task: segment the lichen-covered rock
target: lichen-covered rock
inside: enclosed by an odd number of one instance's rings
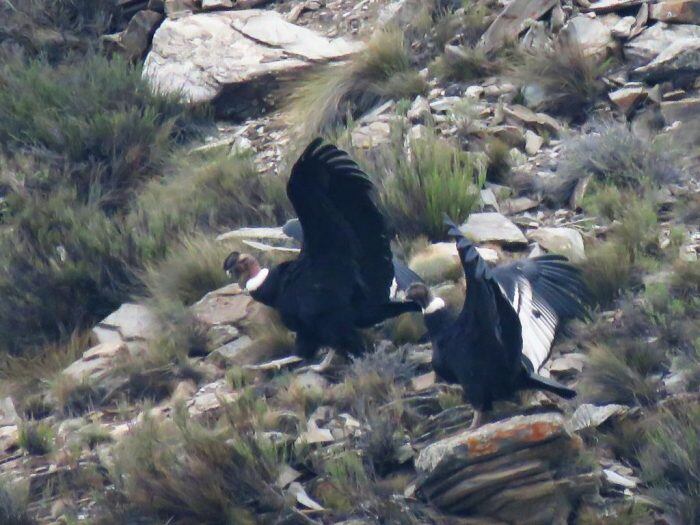
[[[554,412],[524,416],[517,416],[456,435],[431,444],[421,451],[415,463],[420,475],[417,484],[417,494],[445,512],[518,524],[539,524],[566,523],[566,518],[581,496],[596,491],[599,475],[589,471],[576,472],[571,467],[582,449],[580,439],[570,434],[561,415]]]
[[[466,223],[460,227],[463,234],[470,239],[476,242],[491,242],[507,244],[527,244],[527,240],[525,236],[519,228],[507,218],[499,213],[488,212],[484,213],[471,213]]]

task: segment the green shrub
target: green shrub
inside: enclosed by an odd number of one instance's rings
[[[159,168],[169,152],[172,138],[185,131],[192,122],[189,114],[176,100],[152,93],[138,68],[119,59],[109,60],[98,55],[90,55],[77,64],[66,64],[55,67],[41,60],[29,61],[9,60],[0,69],[0,143],[7,148],[24,150],[31,149],[34,154],[46,160],[50,167],[46,172],[25,174],[23,185],[27,191],[45,194],[68,184],[74,188],[80,201],[97,200],[107,209],[123,204],[131,191]]]
[[[403,151],[403,137],[398,136],[388,145],[375,148],[367,162],[371,167],[367,172],[375,174],[382,203],[391,222],[399,234],[411,236],[426,235],[432,238],[444,237],[443,217],[445,212],[458,222],[463,221],[479,202],[480,196],[479,191],[484,181],[484,176],[477,167],[473,157],[431,134],[423,138],[411,140],[409,157]]]
[[[675,410],[666,410],[651,424],[647,426],[645,434],[645,443],[639,456],[642,478],[648,485],[651,494],[663,503],[667,511],[678,519],[680,523],[696,523],[700,517],[700,407],[695,403]]]
[[[237,412],[235,426],[214,430],[201,426],[180,413],[175,424],[171,422],[158,423],[148,418],[124,440],[115,447],[115,460],[112,475],[117,491],[111,505],[114,513],[131,513],[179,524],[194,523],[229,523],[252,524],[273,516],[282,519],[284,515],[294,513],[275,484],[283,458],[278,449],[266,438],[245,427],[251,421]]]
[[[253,224],[279,224],[290,216],[290,205],[287,199],[284,179],[270,174],[258,174],[250,151],[229,155],[221,152],[210,156],[191,155],[183,158],[176,158],[172,166],[164,176],[150,181],[136,198],[126,222],[133,234],[139,255],[145,262],[161,258],[167,254],[169,246],[183,235],[191,234],[198,230],[211,231]]]
[[[551,184],[544,188],[547,196],[554,204],[562,204],[567,202],[574,188],[580,179],[591,175],[602,186],[610,185],[621,190],[630,189],[642,193],[648,188],[654,188],[678,180],[680,173],[668,154],[664,153],[656,146],[635,136],[625,125],[604,125],[597,132],[577,137],[565,142],[557,177]],[[598,193],[601,199],[612,199],[614,194],[599,189]]]
[[[558,46],[540,53],[525,53],[513,68],[513,78],[523,86],[538,86],[544,93],[535,109],[569,117],[582,117],[605,91],[605,87],[600,78],[610,66],[610,61],[601,62],[595,57],[587,57],[575,46]]]
[[[45,55],[53,61],[65,59],[69,51],[80,51],[94,43],[98,37],[113,28],[118,12],[115,0],[5,0],[0,5],[0,44],[17,44],[30,56]]]
[[[348,117],[357,118],[382,101],[390,99],[412,98],[426,91],[427,85],[412,67],[411,58],[404,33],[399,28],[388,28],[377,31],[365,49],[351,58],[348,63],[325,66],[320,70],[313,72],[298,85],[291,97],[289,115],[290,121],[307,135],[326,134],[347,123]]]
[[[44,455],[49,453],[53,449],[54,441],[54,435],[51,427],[44,423],[28,421],[20,425],[18,442],[20,447],[25,450],[28,454],[35,455]]]
[[[0,523],[7,525],[35,525],[36,521],[30,517],[27,509],[29,496],[29,484],[27,483],[21,486],[0,480]]]

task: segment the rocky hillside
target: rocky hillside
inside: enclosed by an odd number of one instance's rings
[[[695,0],[464,0],[279,0],[34,0],[0,5],[0,524],[192,524],[700,524],[700,178],[700,3]],[[256,303],[225,275],[220,264],[232,248],[253,252],[269,265],[295,256],[299,246],[279,226],[294,214],[283,191],[290,164],[311,137],[319,134],[347,149],[375,181],[383,208],[396,234],[394,249],[451,307],[460,307],[465,287],[455,247],[446,239],[441,215],[450,213],[490,264],[549,252],[564,254],[582,269],[591,291],[591,320],[562,330],[544,372],[580,393],[570,402],[536,392],[497,407],[491,423],[468,431],[473,409],[462,401],[460,389],[437,381],[430,367],[431,349],[420,317],[408,314],[366,332],[376,351],[358,359],[304,361],[292,354],[293,338],[270,310]]]

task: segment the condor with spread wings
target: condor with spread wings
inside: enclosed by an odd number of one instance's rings
[[[442,379],[462,385],[465,399],[475,407],[474,427],[478,426],[483,412],[491,410],[494,401],[510,398],[516,391],[526,389],[542,389],[566,398],[574,397],[576,392],[538,373],[549,356],[552,342],[561,322],[567,319],[587,317],[585,302],[587,292],[578,270],[569,264],[564,257],[551,255],[522,260],[490,269],[481,257],[473,244],[463,236],[455,224],[447,219],[450,235],[455,239],[465,275],[467,290],[464,305],[459,315],[449,312],[441,298],[435,298],[424,284],[413,284],[406,296],[421,305],[433,346],[433,368]]]
[[[384,218],[375,204],[373,186],[369,178],[345,152],[316,138],[305,150],[293,167],[287,187],[287,194],[297,214],[304,234],[302,247],[298,258],[269,269],[262,268],[252,255],[235,252],[229,255],[224,263],[224,270],[237,277],[253,298],[277,310],[284,324],[296,334],[297,353],[303,357],[312,357],[320,346],[330,346],[346,354],[359,354],[365,349],[358,330],[408,311],[420,311],[414,302],[390,302],[390,289],[394,275],[390,245]]]

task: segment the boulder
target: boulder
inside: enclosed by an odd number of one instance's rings
[[[647,98],[648,93],[645,87],[641,84],[636,84],[623,87],[609,93],[609,97],[612,103],[621,111],[626,115],[630,115],[636,107]]]
[[[650,11],[649,15],[652,20],[656,20],[666,22],[696,24],[700,24],[700,1],[696,0],[673,0],[669,1],[664,1],[650,5]]]
[[[581,404],[576,410],[572,416],[570,422],[571,426],[574,431],[579,431],[591,428],[596,428],[606,422],[611,418],[623,416],[629,412],[629,407],[617,404],[611,404],[602,406],[598,406],[590,404]]]
[[[666,122],[669,125],[679,121],[683,123],[697,122],[697,120],[700,116],[700,98],[688,98],[683,100],[663,102],[660,105],[660,111]]]
[[[688,75],[697,76],[700,71],[700,37],[690,37],[688,38],[680,38],[672,42],[664,49],[650,62],[646,65],[638,68],[633,71],[634,76],[649,81],[671,80],[676,79],[681,75]]]
[[[608,53],[610,48],[614,46],[614,42],[610,28],[597,18],[592,19],[582,14],[571,19],[566,23],[559,36],[559,40],[563,46],[571,50],[577,54],[579,53],[586,57],[599,57],[604,58]]]
[[[631,36],[636,22],[636,18],[631,16],[624,16],[612,27],[611,32],[612,36],[619,39],[626,39]]]
[[[700,26],[687,24],[669,25],[663,22],[659,22],[647,28],[634,38],[625,44],[623,50],[626,62],[633,67],[637,67],[645,65],[653,60],[673,43],[678,40],[686,38],[700,38]]]
[[[645,0],[598,0],[600,1],[593,2],[587,7],[582,10],[592,12],[599,14],[622,11],[631,7],[640,6]]]
[[[166,20],[155,33],[151,50],[145,61],[143,74],[153,88],[164,93],[180,95],[187,101],[194,103],[221,101],[224,93],[228,102],[232,103],[243,94],[263,96],[269,94],[271,86],[298,75],[299,71],[317,63],[342,59],[361,49],[362,45],[339,38],[331,40],[311,30],[287,22],[278,12],[263,10],[241,10],[194,14]]]
[[[482,36],[478,44],[484,51],[489,52],[499,48],[508,42],[515,41],[519,35],[528,28],[530,20],[537,20],[543,16],[557,4],[557,0],[514,0],[506,5],[506,6]]]
[[[92,331],[99,343],[118,343],[123,342],[146,341],[152,339],[158,335],[159,323],[154,313],[147,306],[131,303],[124,303],[120,308],[98,323]]]
[[[453,514],[465,514],[471,518],[521,524],[541,524],[564,523],[572,508],[583,495],[592,494],[597,490],[598,474],[584,470],[572,475],[571,466],[579,456],[582,448],[580,439],[568,433],[564,418],[555,412],[525,416],[517,416],[472,430],[468,430],[429,445],[422,450],[415,462],[419,475],[416,486],[416,494],[444,511]]]
[[[191,307],[194,314],[197,319],[209,327],[220,325],[235,325],[244,321],[249,315],[253,299],[248,295],[243,293],[238,284],[231,284],[209,293],[198,302]]]
[[[518,244],[527,245],[527,240],[519,228],[507,218],[499,213],[488,212],[486,213],[471,213],[466,223],[460,227],[463,234],[474,242],[492,242],[504,244]]]
[[[585,253],[583,239],[579,231],[572,228],[558,227],[547,227],[534,230],[528,233],[528,238],[535,241],[547,251],[563,255],[573,262],[579,262],[585,259]]]
[[[130,21],[125,30],[121,33],[120,42],[124,55],[131,60],[137,60],[141,59],[148,49],[151,40],[157,28],[163,19],[163,15],[157,12],[148,10],[144,10],[138,12]]]
[[[102,343],[86,351],[81,358],[75,361],[62,371],[63,375],[71,378],[77,383],[85,381],[96,384],[101,382],[110,375],[118,363],[127,360],[132,356],[126,344],[122,342],[112,342],[110,343]]]
[[[391,135],[391,127],[389,123],[381,121],[375,121],[355,129],[351,132],[351,138],[353,147],[361,149],[367,149],[389,142]]]
[[[554,118],[544,113],[537,113],[526,107],[521,105],[513,105],[511,106],[504,106],[503,110],[506,115],[528,125],[546,130],[551,133],[559,134],[562,130],[561,124]]]

